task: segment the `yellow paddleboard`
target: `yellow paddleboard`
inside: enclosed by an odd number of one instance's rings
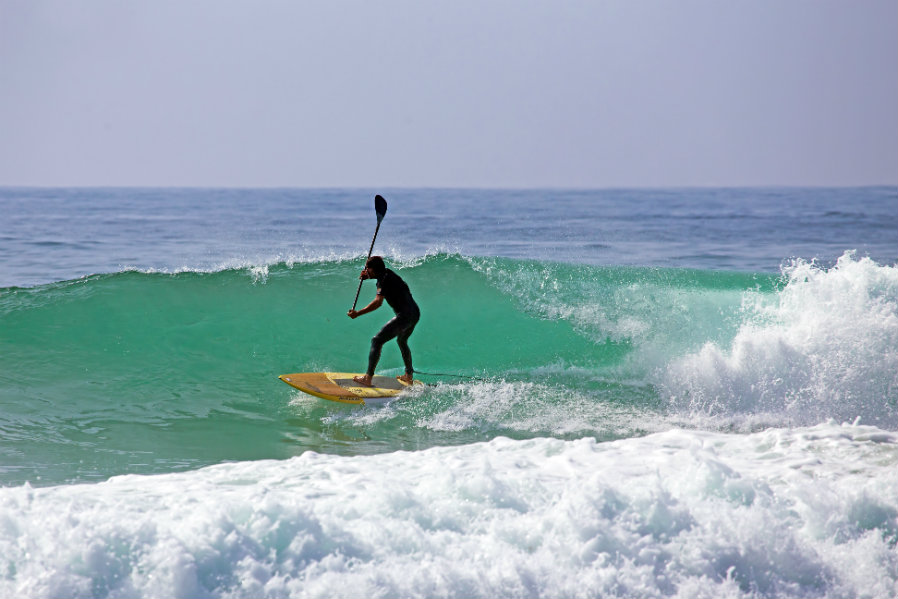
[[[311,395],[331,401],[353,404],[365,404],[365,398],[384,398],[398,395],[410,386],[394,377],[380,376],[374,376],[372,380],[373,387],[363,387],[353,380],[353,376],[363,376],[358,373],[344,373],[320,372],[318,373],[297,373],[280,375],[279,379],[293,387]],[[422,385],[420,381],[415,380],[411,385]]]

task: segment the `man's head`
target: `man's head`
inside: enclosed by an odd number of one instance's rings
[[[386,267],[382,257],[378,256],[371,256],[366,263],[366,268],[373,274],[375,278],[382,276],[386,272]]]

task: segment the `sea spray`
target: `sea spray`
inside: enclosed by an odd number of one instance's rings
[[[663,374],[661,385],[676,409],[698,415],[781,424],[807,425],[830,417],[842,421],[859,421],[893,429],[898,425],[898,267],[880,266],[868,258],[858,259],[848,252],[830,270],[798,259],[783,270],[784,287],[774,295],[751,294],[743,310],[744,320],[734,338],[726,345],[708,341],[698,352],[673,359]]]

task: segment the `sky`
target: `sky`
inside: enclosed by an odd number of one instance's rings
[[[152,0],[0,0],[0,186],[431,187],[583,188],[697,186],[837,186],[898,184],[898,3],[893,0],[381,0]]]

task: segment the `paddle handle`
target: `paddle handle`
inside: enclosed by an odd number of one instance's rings
[[[382,221],[382,216],[378,215],[377,225],[374,233],[366,260],[367,265],[367,259],[370,259],[371,255],[373,251],[373,248],[380,225]],[[360,279],[357,291],[353,305],[351,310],[355,310],[360,293],[363,281],[363,279]]]

